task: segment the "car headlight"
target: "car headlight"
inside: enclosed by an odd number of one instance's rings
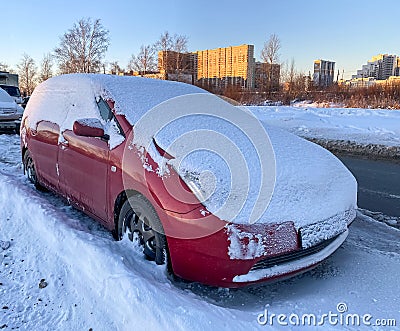
[[[214,174],[210,171],[204,171],[201,173],[197,173],[187,172],[183,177],[182,175],[184,181],[199,200],[202,203],[208,200],[212,196],[215,191],[216,187],[216,179]]]

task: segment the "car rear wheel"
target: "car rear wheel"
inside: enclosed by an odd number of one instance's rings
[[[135,194],[137,195],[130,196],[124,203],[119,214],[118,223],[118,235],[120,239],[126,232],[131,241],[138,240],[139,244],[143,247],[143,252],[146,258],[153,261],[160,265],[167,263],[167,244],[163,228],[156,212],[154,208],[148,200],[141,194]]]
[[[24,172],[31,183],[33,183],[36,189],[37,189],[42,191],[46,189],[38,182],[35,166],[33,160],[30,154],[29,150],[27,150],[24,155],[23,162],[24,168]]]

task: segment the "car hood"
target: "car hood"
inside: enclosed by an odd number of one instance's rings
[[[17,104],[14,102],[0,102],[0,109],[11,109],[16,111],[18,108],[17,109]]]
[[[260,195],[261,179],[264,173],[260,169],[260,154],[244,132],[226,121],[201,115],[194,115],[173,122],[162,128],[155,136],[155,140],[161,148],[177,158],[168,161],[202,202],[208,211],[229,222],[240,224],[249,224],[255,204],[261,202],[265,208],[255,222],[260,223],[278,223],[293,221],[297,229],[331,218],[337,215],[356,208],[357,182],[348,169],[330,152],[315,144],[275,127],[260,123],[269,138],[274,153],[275,169],[266,169],[275,175],[271,197]],[[203,142],[208,138],[202,138],[201,149],[194,146],[192,152],[179,156],[180,151],[187,150],[185,144],[197,145],[195,140],[179,139],[188,131],[205,131],[203,130],[216,131],[224,136],[237,147],[238,153],[224,152],[225,147],[221,144],[220,156],[213,147],[207,148]],[[230,170],[239,162],[241,157],[246,164],[249,179],[241,182],[236,186],[231,184],[236,180]],[[222,210],[228,211],[237,210],[233,215]]]

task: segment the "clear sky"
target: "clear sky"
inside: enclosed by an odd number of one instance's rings
[[[345,77],[349,77],[373,56],[381,53],[400,54],[400,37],[398,19],[400,8],[400,0],[387,0],[383,2],[367,0],[264,0],[242,1],[232,0],[184,0],[150,0],[146,1],[124,0],[26,0],[14,1],[0,0],[1,25],[0,32],[0,63],[6,63],[15,70],[24,52],[33,57],[38,66],[44,54],[53,51],[59,42],[59,37],[82,17],[101,18],[103,26],[110,31],[111,44],[105,58],[109,62],[118,60],[121,66],[126,66],[132,53],[137,53],[141,45],[154,43],[164,31],[188,35],[190,51],[245,44],[255,44],[255,58],[260,59],[260,51],[271,33],[275,33],[281,39],[280,62],[295,60],[296,68],[307,74],[313,67],[313,61],[319,58],[336,61],[336,70],[345,71]]]

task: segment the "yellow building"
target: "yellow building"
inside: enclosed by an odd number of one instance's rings
[[[240,45],[201,51],[197,51],[197,79],[199,84],[204,86],[209,85],[219,87],[226,87],[229,85],[234,85],[249,89],[254,89],[255,62],[254,55],[254,45]]]

